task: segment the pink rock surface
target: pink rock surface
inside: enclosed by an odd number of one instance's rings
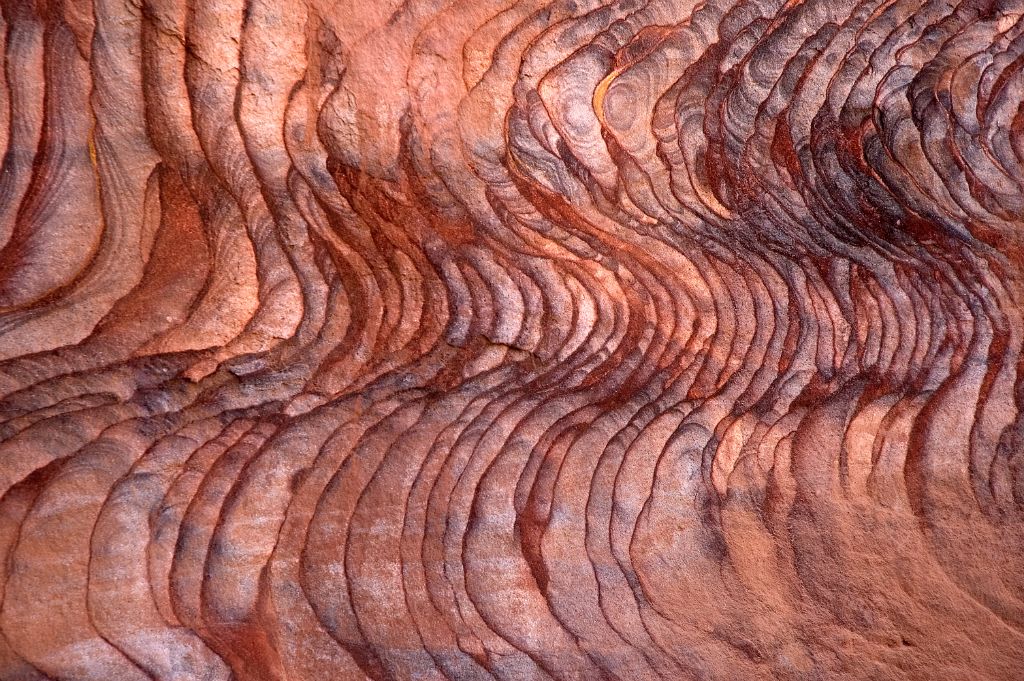
[[[0,681],[634,680],[1024,680],[1024,91],[1024,4],[1018,1],[824,0],[445,0],[4,0],[0,15],[4,73],[0,87],[0,583]]]

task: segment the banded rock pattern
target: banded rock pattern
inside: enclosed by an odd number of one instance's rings
[[[1024,492],[1022,347],[1024,282],[1024,4],[976,0],[338,0],[4,0],[0,287],[0,680],[638,679],[1024,679]]]

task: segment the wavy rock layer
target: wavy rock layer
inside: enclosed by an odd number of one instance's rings
[[[1024,4],[981,0],[560,0],[7,0],[3,3],[0,207],[0,597],[0,680],[637,679],[1024,679],[1024,305]]]

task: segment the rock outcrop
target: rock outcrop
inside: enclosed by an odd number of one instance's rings
[[[6,681],[433,679],[472,680],[1016,680],[1024,678],[1024,75],[1024,5],[1018,0],[337,0],[5,0],[2,5],[0,235],[0,677]]]

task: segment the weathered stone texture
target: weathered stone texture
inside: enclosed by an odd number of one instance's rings
[[[0,604],[0,681],[645,680],[1017,681],[1024,678],[1024,30],[1021,0],[336,0],[3,0],[0,100]]]

